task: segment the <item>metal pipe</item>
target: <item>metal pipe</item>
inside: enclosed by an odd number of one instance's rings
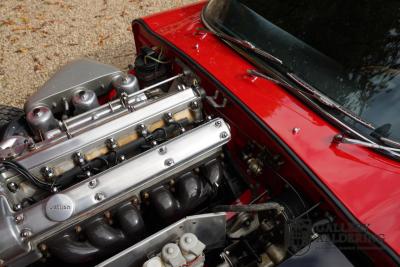
[[[84,230],[87,241],[83,242],[78,242],[74,240],[69,236],[63,238],[61,242],[56,242],[55,251],[57,256],[62,258],[66,257],[67,262],[73,261],[83,263],[88,261],[95,252],[98,258],[104,256],[108,253],[122,249],[125,244],[138,242],[142,239],[146,237],[146,227],[141,213],[136,207],[129,203],[127,203],[118,208],[115,217],[115,224],[118,228],[112,227],[102,218],[98,218],[87,224]],[[152,214],[156,214],[155,216],[163,219],[161,223],[165,224],[184,216],[190,211],[197,207],[206,201],[212,191],[210,185],[207,181],[220,180],[221,166],[219,161],[215,160],[211,160],[202,167],[203,171],[208,176],[200,177],[193,172],[189,172],[180,177],[176,185],[176,197],[164,187],[159,187],[149,193],[152,206]],[[64,251],[59,251],[59,243],[63,244],[67,249]],[[86,258],[83,253],[88,253]]]
[[[90,223],[86,228],[85,233],[89,242],[94,246],[98,248],[103,248],[108,250],[110,249],[114,250],[120,247],[127,241],[126,237],[122,231],[118,229],[114,228],[107,224],[107,223],[102,217]]]
[[[136,242],[141,240],[146,234],[145,224],[142,216],[139,210],[131,204],[127,204],[119,208],[116,217],[118,223],[122,230],[129,238],[131,242]]]
[[[177,181],[176,188],[176,195],[178,200],[182,215],[183,216],[188,215],[186,214],[198,207],[206,201],[212,194],[212,190],[210,184],[206,181],[207,177],[201,177],[197,176],[193,171],[184,175]]]
[[[217,159],[215,159],[202,166],[200,170],[203,176],[207,179],[210,184],[216,187],[218,187],[221,185],[223,177],[223,169],[221,165],[221,162]]]
[[[135,96],[133,95],[139,94],[144,92],[155,88],[167,83],[175,80],[184,76],[185,74],[183,73],[181,73],[179,74],[167,79],[160,82],[147,87],[141,90],[130,95],[128,96],[130,97]]]
[[[49,248],[52,254],[66,263],[79,263],[79,264],[92,262],[96,260],[100,257],[104,257],[120,249],[129,242],[130,243],[137,242],[145,237],[145,225],[142,217],[140,213],[135,207],[130,204],[122,205],[118,210],[116,216],[117,224],[122,230],[109,226],[103,218],[98,218],[89,223],[84,230],[87,240],[83,241],[79,241],[77,238],[70,234],[66,234],[48,243]]]
[[[100,253],[100,249],[94,246],[86,241],[84,242],[78,241],[70,234],[66,234],[58,238],[47,243],[47,247],[48,247],[52,255],[53,255],[67,263],[85,263],[90,262],[96,259]]]
[[[216,160],[212,160],[201,167],[203,176],[199,176],[193,172],[189,172],[176,179],[176,184],[174,185],[175,193],[174,195],[165,186],[158,187],[150,191],[150,202],[152,206],[152,210],[156,210],[150,215],[158,218],[162,218],[162,223],[164,224],[186,215],[207,201],[214,193],[213,189],[210,181],[216,181],[220,182],[222,173],[220,163]]]

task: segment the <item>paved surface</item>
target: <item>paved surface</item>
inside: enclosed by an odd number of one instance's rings
[[[0,104],[22,107],[25,99],[47,80],[60,66],[73,59],[85,57],[93,58],[102,62],[112,64],[120,68],[124,68],[134,60],[134,47],[130,24],[132,19],[186,4],[196,2],[196,0],[0,0]]]

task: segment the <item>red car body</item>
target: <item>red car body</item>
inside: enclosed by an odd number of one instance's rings
[[[244,129],[253,138],[281,153],[293,168],[284,168],[285,175],[306,191],[316,200],[323,198],[327,209],[335,210],[343,222],[350,222],[351,227],[360,231],[364,230],[370,237],[369,241],[384,249],[372,250],[368,252],[373,260],[380,265],[394,265],[400,252],[400,163],[392,160],[369,149],[358,146],[334,143],[333,139],[340,131],[286,90],[269,81],[247,75],[246,71],[254,67],[231,48],[211,34],[198,34],[197,29],[204,26],[201,20],[201,12],[206,2],[196,4],[152,16],[132,22],[137,49],[145,45],[159,45],[164,47],[168,53],[173,54],[198,71],[208,95],[213,95],[213,90],[219,90],[228,100],[228,105],[221,112],[230,118],[235,128]],[[297,168],[298,172],[289,171]]]

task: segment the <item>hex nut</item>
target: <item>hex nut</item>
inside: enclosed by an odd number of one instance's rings
[[[105,194],[101,192],[97,192],[99,193],[96,193],[94,198],[95,198],[96,201],[103,201],[105,198]]]
[[[19,223],[23,222],[24,218],[23,214],[19,214],[15,216],[15,220],[16,224],[21,224]]]
[[[76,225],[74,228],[75,232],[78,234],[82,232],[82,227],[80,225]]]
[[[13,208],[14,211],[18,211],[22,210],[22,205],[19,203],[18,203],[14,205]]]
[[[48,248],[46,244],[42,243],[41,244],[40,243],[38,247],[41,252],[43,252],[47,251]]]
[[[220,136],[221,139],[226,139],[228,137],[228,133],[224,131],[224,132],[221,133]]]
[[[96,187],[98,183],[97,179],[92,179],[90,182],[89,180],[88,187],[92,189]]]
[[[169,167],[173,166],[175,162],[174,161],[172,158],[168,158],[170,159],[166,159],[164,163],[165,165],[165,166]]]
[[[163,146],[159,148],[158,151],[160,155],[163,155],[167,153],[167,147],[165,146]]]
[[[137,197],[133,197],[133,200],[132,198],[131,202],[133,205],[138,205],[139,203],[139,199]]]
[[[18,189],[18,184],[14,182],[11,182],[7,184],[7,186],[10,191],[10,192],[15,193]]]
[[[32,234],[32,233],[28,228],[27,230],[26,228],[22,230],[20,235],[21,235],[22,238],[27,238],[31,236]]]

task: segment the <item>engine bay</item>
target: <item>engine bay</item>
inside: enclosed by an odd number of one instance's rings
[[[243,114],[216,89],[213,93],[209,84],[178,59],[165,56],[162,49],[145,47],[127,73],[110,66],[89,60],[79,60],[66,65],[25,103],[25,116],[12,122],[2,132],[0,147],[1,169],[0,201],[1,205],[0,232],[3,240],[0,245],[0,256],[2,263],[8,266],[94,266],[143,266],[147,267],[218,266],[300,266],[304,248],[311,251],[322,238],[334,248],[313,256],[312,260],[321,263],[326,257],[332,260],[322,266],[353,266],[334,242],[324,235],[324,229],[335,221],[335,216],[321,207],[322,198],[309,198],[300,187],[293,185],[289,178],[301,172],[291,165],[283,155],[263,143],[266,138],[250,119]],[[248,129],[254,127],[251,135]],[[354,257],[360,259],[360,252]]]

